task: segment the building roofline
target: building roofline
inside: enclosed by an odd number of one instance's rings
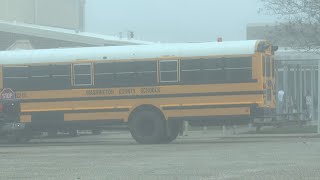
[[[272,27],[276,25],[275,23],[251,23],[247,24],[247,27],[264,27],[268,26]]]
[[[76,43],[91,44],[96,46],[113,45],[128,45],[149,44],[153,44],[153,42],[143,41],[131,39],[124,39],[126,38],[121,39],[115,36],[110,36],[92,33],[86,32],[78,32],[74,30],[45,26],[16,22],[0,21],[0,31],[27,35],[45,38],[55,39],[58,40],[76,42]]]

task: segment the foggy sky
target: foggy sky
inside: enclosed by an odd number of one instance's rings
[[[187,42],[210,41],[215,41],[217,37],[223,37],[224,40],[242,40],[246,38],[246,27],[248,23],[266,23],[273,22],[274,18],[266,16],[260,15],[257,12],[261,4],[256,0],[87,0],[86,5],[86,31],[110,35],[118,35],[119,32],[124,32],[130,30],[134,31],[137,38],[141,40],[167,42]]]

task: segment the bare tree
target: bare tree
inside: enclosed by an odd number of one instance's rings
[[[320,49],[320,0],[260,0],[263,5],[259,11],[261,13],[277,16],[278,20],[275,30],[271,34],[274,38],[287,44],[296,49],[311,51],[316,51]]]

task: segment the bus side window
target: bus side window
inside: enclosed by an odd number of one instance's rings
[[[76,86],[89,86],[93,85],[92,76],[92,64],[90,63],[82,63],[80,64],[73,64],[73,85]]]
[[[4,66],[3,69],[3,86],[7,88],[11,88],[14,90],[22,90],[26,89],[30,87],[30,81],[29,83],[30,75],[30,67],[28,66]]]
[[[160,82],[163,83],[168,83],[177,82],[179,81],[178,76],[178,60],[163,60],[159,61],[159,72]]]
[[[181,75],[181,82],[187,84],[196,84],[200,82],[204,79],[203,77],[202,64],[202,60],[200,59],[188,59],[186,60],[182,60],[180,61]]]
[[[225,59],[225,62],[226,78],[228,82],[248,82],[252,81],[252,57],[244,57],[242,58],[231,58]]]
[[[102,88],[118,87],[135,86],[152,86],[157,84],[157,72],[156,67],[157,69],[156,61],[136,61],[132,62],[98,62],[94,64],[94,83],[95,87]]]
[[[205,83],[222,83],[226,81],[225,64],[225,63],[224,59],[220,58],[216,58],[218,59],[204,59],[200,61],[202,61],[202,65],[203,81]]]

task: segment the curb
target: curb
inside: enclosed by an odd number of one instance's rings
[[[225,136],[220,137],[222,138],[299,138],[303,137],[312,138],[320,138],[320,134],[312,133],[308,134],[259,134],[243,135],[237,135]]]

